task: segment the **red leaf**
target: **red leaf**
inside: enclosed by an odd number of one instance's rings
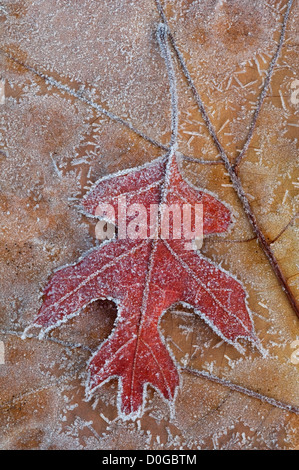
[[[159,321],[163,313],[174,303],[181,302],[190,306],[226,341],[235,345],[239,337],[254,339],[253,325],[250,314],[246,306],[245,293],[239,282],[196,252],[185,248],[186,239],[177,240],[171,238],[167,240],[159,239],[132,240],[118,239],[104,242],[101,246],[85,256],[75,265],[63,268],[54,274],[44,292],[44,301],[35,322],[36,326],[49,329],[58,325],[81,311],[83,307],[97,299],[113,299],[119,308],[115,329],[90,360],[87,390],[90,395],[105,382],[114,377],[119,377],[119,411],[125,415],[136,416],[141,409],[146,384],[151,384],[168,400],[173,400],[179,383],[178,371],[164,343],[159,330]],[[82,202],[85,213],[95,216],[98,203],[110,203],[117,210],[118,196],[127,196],[127,204],[138,203],[143,204],[149,213],[150,204],[158,204],[162,201],[167,204],[202,203],[204,214],[204,234],[225,232],[231,224],[231,211],[210,194],[197,190],[181,177],[175,155],[153,161],[148,165],[112,175],[99,181]]]

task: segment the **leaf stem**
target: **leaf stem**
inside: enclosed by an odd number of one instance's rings
[[[192,368],[187,367],[183,367],[182,370],[195,376],[207,379],[213,382],[224,386],[228,388],[233,391],[244,394],[253,398],[260,400],[265,403],[296,414],[299,414],[299,407],[283,402],[267,396],[261,394],[255,391],[231,382],[231,381],[218,377],[205,371],[200,370],[196,370]]]
[[[157,30],[157,37],[163,59],[164,59],[167,71],[168,76],[170,93],[171,97],[171,138],[169,148],[169,152],[170,154],[177,149],[178,131],[178,101],[177,96],[176,77],[174,69],[173,62],[171,55],[170,49],[168,45],[168,27],[163,23],[159,23]]]

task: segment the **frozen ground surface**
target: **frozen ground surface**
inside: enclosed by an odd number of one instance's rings
[[[0,7],[2,36],[1,58],[6,97],[5,104],[0,105],[2,142],[0,157],[0,237],[0,339],[5,345],[5,364],[0,365],[0,448],[5,449],[256,449],[292,449],[299,445],[299,365],[292,362],[293,342],[299,339],[299,322],[256,239],[178,63],[176,65],[180,119],[179,126],[179,150],[187,157],[182,170],[194,185],[212,192],[233,208],[236,221],[232,231],[224,237],[210,237],[205,240],[203,254],[238,278],[245,286],[258,337],[269,354],[266,358],[244,341],[245,356],[224,342],[191,310],[181,307],[172,308],[162,318],[160,329],[168,348],[181,368],[181,383],[173,414],[157,392],[149,387],[143,416],[137,421],[121,421],[116,409],[117,381],[111,381],[100,389],[91,403],[84,400],[87,361],[112,330],[116,312],[115,305],[108,301],[97,301],[83,310],[82,314],[40,341],[37,337],[21,339],[22,332],[32,322],[40,307],[42,290],[54,269],[76,261],[79,256],[95,246],[94,224],[78,212],[76,206],[94,181],[104,175],[151,161],[165,152],[155,141],[166,146],[170,135],[170,102],[166,69],[156,41],[155,32],[160,18],[154,1],[104,0],[1,0]],[[262,86],[279,41],[287,4],[286,0],[168,0],[163,2],[171,31],[230,161],[237,157],[244,144]],[[250,145],[239,167],[239,176],[259,225],[276,258],[294,298],[299,298],[298,269],[298,123],[299,105],[292,98],[294,80],[299,80],[299,5],[293,1],[284,41]],[[234,384],[260,395],[265,401],[236,389]],[[218,378],[218,384],[198,374],[203,371]],[[53,78],[52,85],[47,83],[43,75]],[[132,125],[135,130],[129,129],[123,121]],[[286,409],[277,407],[281,401]]]

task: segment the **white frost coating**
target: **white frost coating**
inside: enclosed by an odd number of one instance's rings
[[[10,147],[6,157],[0,156],[6,181],[1,181],[1,187],[9,196],[10,208],[4,208],[5,218],[1,231],[10,250],[16,240],[22,251],[9,266],[1,258],[1,321],[2,335],[9,327],[22,329],[37,310],[39,281],[44,284],[49,273],[58,266],[70,263],[91,246],[86,228],[73,213],[65,220],[57,218],[68,213],[67,198],[80,192],[85,183],[84,164],[87,174],[98,175],[113,169],[108,151],[111,145],[113,159],[133,165],[140,159],[154,158],[150,155],[134,157],[134,148],[115,154],[115,149],[128,134],[104,120],[94,148],[88,138],[88,158],[81,157],[75,138],[83,130],[72,126],[77,121],[87,124],[86,113],[76,116],[75,108],[53,88],[44,90],[41,80],[28,73],[24,79],[19,72],[9,71],[9,84],[16,94],[24,87],[19,98],[7,100],[7,116],[17,116],[16,124],[5,131]],[[271,413],[271,426],[261,425],[275,403],[268,401],[268,406],[234,393],[226,400],[228,388],[221,393],[207,380],[191,379],[184,373],[185,382],[178,396],[176,416],[169,420],[168,409],[159,398],[147,402],[147,410],[140,422],[122,424],[113,414],[115,391],[103,390],[96,396],[95,409],[84,406],[79,380],[83,380],[87,356],[64,347],[58,349],[46,338],[37,346],[34,338],[20,346],[13,334],[11,344],[14,352],[29,350],[37,359],[33,370],[27,360],[11,367],[7,364],[6,387],[10,390],[33,390],[37,382],[51,384],[50,390],[43,391],[54,412],[45,404],[45,414],[31,413],[31,408],[15,396],[12,402],[30,415],[25,427],[7,420],[3,411],[2,445],[13,447],[19,438],[26,444],[25,435],[34,435],[36,429],[40,430],[40,446],[70,449],[156,448],[177,449],[208,448],[213,434],[215,448],[271,448],[295,446],[297,431],[293,419],[286,423],[286,413]],[[65,2],[61,0],[18,1],[4,3],[9,28],[2,43],[18,44],[22,36],[21,51],[12,51],[18,55],[27,54],[27,61],[47,74],[60,75],[62,84],[78,89],[73,79],[87,83],[82,95],[125,119],[160,141],[169,127],[169,97],[165,92],[167,80],[154,37],[153,26],[160,20],[147,2],[120,2],[116,0]],[[269,63],[285,4],[240,0],[236,2],[192,2],[166,0],[165,4],[180,45],[185,45],[188,64],[205,96],[217,129],[222,127],[228,111],[235,119],[222,130],[225,146],[233,156],[235,147],[240,148],[250,116],[250,107],[256,107],[256,96]],[[284,108],[280,97],[266,108],[257,136],[261,144],[244,170],[261,221],[275,234],[287,224],[296,211],[296,169],[297,145],[292,132],[298,128],[287,98],[287,90],[283,87]],[[268,378],[284,377],[285,391],[281,379],[274,385],[278,395],[296,403],[298,392],[296,370],[287,364],[293,321],[282,298],[273,290],[273,281],[264,264],[255,263],[246,270],[241,266],[250,250],[243,245],[240,252],[232,256],[233,250],[208,250],[207,259],[215,256],[216,265],[223,261],[250,290],[259,312],[267,305],[266,323],[256,314],[257,329],[271,355],[271,360],[260,361],[253,370],[253,378],[260,380],[259,386],[266,394]],[[184,88],[178,83],[180,106],[180,151],[186,152],[183,136],[192,137],[187,148],[190,155],[211,158],[215,152],[207,137],[198,130],[197,116]],[[70,146],[47,149],[49,122],[46,115],[55,117],[59,101],[66,112],[58,118],[69,132]],[[285,50],[294,50],[299,15],[293,7]],[[37,107],[42,111],[36,138],[29,136],[27,116]],[[207,354],[205,361],[216,375],[225,376],[227,365],[220,366]],[[85,328],[72,327],[63,330],[62,335],[81,335],[89,342]],[[280,75],[298,66],[288,56],[281,61]],[[199,173],[204,187],[212,182],[208,166]],[[237,368],[244,363],[244,377],[253,352],[247,362],[245,356],[234,362]],[[59,221],[52,230],[42,210]],[[68,161],[77,162],[78,174],[68,170]],[[237,40],[230,44],[226,41],[228,27]],[[52,97],[52,108],[41,98],[44,92]],[[191,345],[187,342],[179,345],[185,355]],[[60,396],[70,404],[69,408],[60,408]],[[99,411],[111,419],[110,424],[99,419]],[[203,339],[203,353],[208,351],[210,341]],[[55,370],[58,365],[62,374],[58,384]],[[282,212],[276,197],[280,192],[283,205]],[[236,6],[241,13],[236,26],[235,20]],[[234,377],[239,384],[243,380],[234,369]],[[211,412],[218,404],[222,407],[220,413]],[[21,150],[19,157],[12,151],[16,146]],[[220,345],[216,351],[221,354],[226,349]],[[265,377],[257,370],[265,366]],[[61,181],[55,167],[64,174]],[[26,250],[27,243],[32,243],[32,251]],[[36,267],[29,271],[30,259]],[[280,363],[282,350],[286,363]],[[28,220],[34,207],[34,219]],[[50,160],[48,150],[52,153],[54,162]],[[17,231],[25,224],[24,233]],[[186,123],[189,110],[192,118]],[[24,143],[17,137],[24,134]],[[16,264],[21,265],[16,276]],[[264,207],[258,207],[261,199]]]

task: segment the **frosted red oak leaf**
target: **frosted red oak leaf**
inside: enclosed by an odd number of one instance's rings
[[[60,269],[53,275],[44,291],[44,301],[34,324],[45,329],[54,327],[80,313],[83,307],[97,299],[113,299],[119,309],[114,329],[90,360],[87,393],[92,394],[100,385],[114,377],[119,377],[119,411],[124,416],[136,416],[141,412],[146,385],[151,384],[169,401],[173,401],[179,382],[178,370],[164,343],[158,328],[161,315],[174,303],[181,302],[190,306],[225,340],[236,345],[236,340],[241,337],[253,340],[254,332],[251,317],[246,305],[244,289],[239,282],[195,251],[185,249],[186,240],[164,240],[160,238],[143,240],[115,239],[105,242],[79,260],[77,264]],[[117,210],[118,195],[126,195],[128,204],[136,203],[143,204],[149,212],[150,204],[159,204],[162,198],[166,204],[203,203],[203,220],[204,234],[226,232],[231,223],[230,210],[210,194],[198,190],[182,178],[178,165],[178,158],[174,155],[155,160],[149,164],[112,175],[97,182],[84,199],[82,204],[85,212],[94,216],[99,202],[111,203]]]

